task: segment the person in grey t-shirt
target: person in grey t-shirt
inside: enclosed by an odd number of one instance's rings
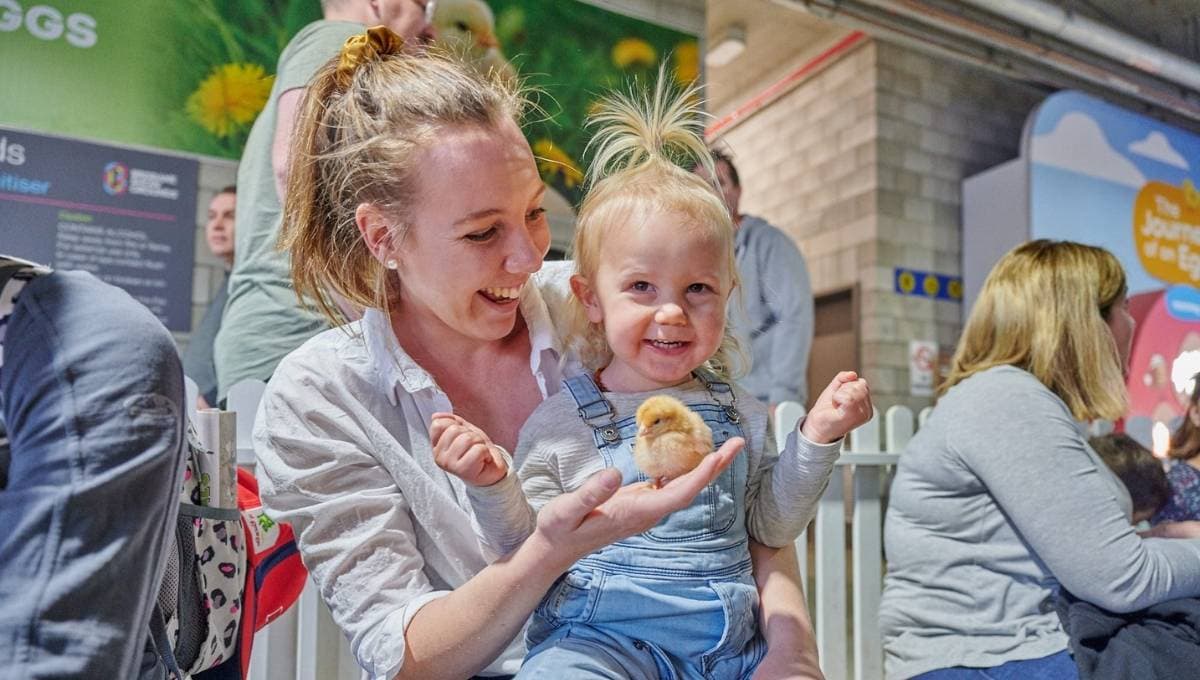
[[[1075,243],[1040,240],[1021,245],[1003,257],[990,274],[967,323],[939,404],[900,457],[885,523],[885,543],[888,565],[880,616],[888,678],[977,678],[975,668],[995,669],[996,677],[1076,678],[1078,673],[1052,601],[1058,588],[1113,612],[1132,612],[1172,598],[1200,596],[1200,541],[1139,537],[1130,521],[1131,497],[1087,443],[1081,420],[1121,418],[1128,402],[1122,374],[1128,360],[1134,323],[1127,309],[1125,277],[1117,259],[1103,249]]]

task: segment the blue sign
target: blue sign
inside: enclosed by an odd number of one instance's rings
[[[894,285],[894,291],[898,294],[961,302],[963,293],[962,277],[947,275],[904,268],[895,268],[893,277]]]
[[[112,284],[124,289],[153,312],[171,330],[190,331],[198,166],[197,160],[0,128],[0,251],[61,269],[83,269]]]
[[[902,295],[911,295],[919,297],[931,297],[936,300],[948,300],[956,302],[962,302],[962,277],[945,275],[942,273],[897,267],[892,273],[893,290]]]

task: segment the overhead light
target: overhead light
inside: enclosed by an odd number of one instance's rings
[[[712,47],[707,52],[705,56],[705,64],[709,67],[719,67],[729,64],[746,49],[745,30],[743,24],[730,24],[715,34],[711,43]]]

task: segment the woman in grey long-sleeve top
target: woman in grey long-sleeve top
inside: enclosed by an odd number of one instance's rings
[[[1124,275],[1117,260],[1105,250],[1075,243],[1043,241],[1024,243],[1002,258],[990,274],[966,326],[939,404],[900,458],[884,528],[888,568],[880,614],[888,678],[969,678],[967,668],[990,668],[1024,678],[1076,678],[1076,670],[1051,600],[1057,586],[1106,609],[1127,613],[1172,598],[1200,595],[1200,540],[1142,539],[1130,525],[1131,503],[1127,492],[1087,445],[1081,421],[1120,418],[1128,402],[1122,377],[1134,327],[1126,305]]]

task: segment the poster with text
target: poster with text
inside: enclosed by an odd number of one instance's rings
[[[1146,442],[1153,427],[1175,427],[1182,417],[1200,365],[1200,185],[1200,136],[1076,92],[1062,92],[1049,97],[1033,115],[1026,129],[1025,156],[1030,159],[1030,237],[1072,240],[1102,246],[1115,254],[1122,263],[1128,282],[1130,310],[1137,322],[1127,384],[1132,402],[1125,429]]]
[[[171,330],[190,331],[198,164],[195,160],[0,128],[0,251],[58,268],[87,270],[106,282],[123,288],[152,311]]]

